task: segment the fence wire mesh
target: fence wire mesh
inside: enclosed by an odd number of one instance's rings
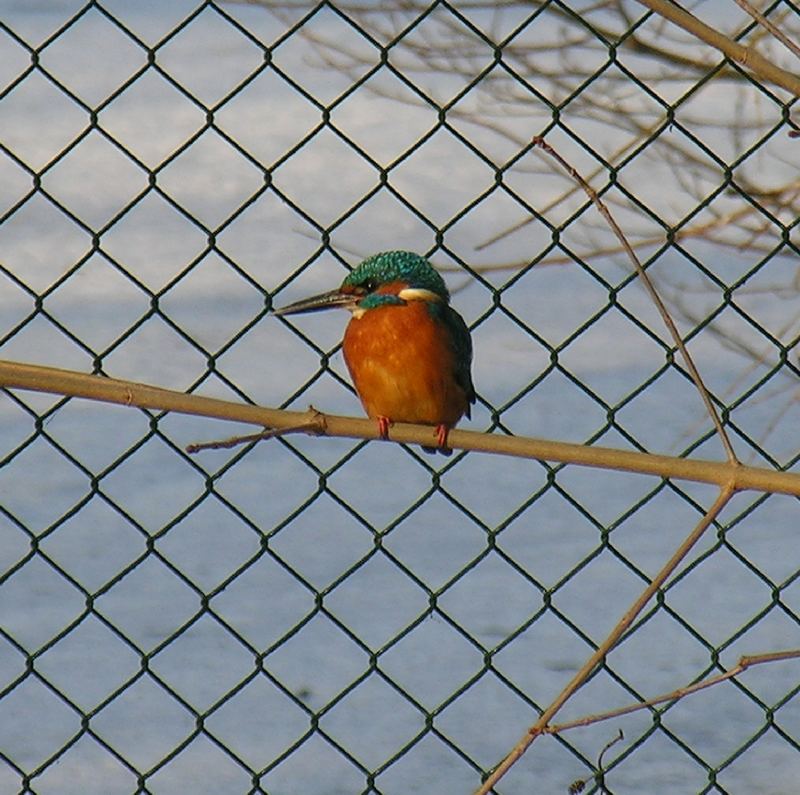
[[[49,364],[269,405],[359,413],[339,354],[342,317],[271,318],[270,306],[338,285],[348,266],[378,249],[405,248],[427,254],[442,269],[473,332],[478,403],[470,428],[720,459],[720,446],[669,338],[606,227],[582,193],[530,144],[542,134],[599,190],[644,260],[688,340],[741,458],[778,469],[798,468],[798,145],[785,136],[793,100],[632,3],[264,3],[7,1],[0,3],[0,344],[3,358]],[[291,437],[192,458],[186,443],[232,433],[220,423],[11,391],[0,402],[0,791],[24,793],[367,793],[472,791],[560,690],[702,514],[712,489],[656,479],[466,454],[439,461],[397,445]],[[800,646],[796,500],[742,493],[728,506],[703,547],[681,569],[569,705],[565,717],[585,715],[654,696],[730,668],[741,654]],[[586,792],[792,793],[800,774],[800,676],[790,660],[620,720],[542,739],[504,779],[497,792],[564,792],[575,778],[589,779]],[[708,3],[696,12],[738,41],[768,46],[762,26],[734,4]],[[790,38],[800,30],[797,6],[783,1],[758,6]],[[597,755],[621,727],[626,738],[608,751],[599,777]]]

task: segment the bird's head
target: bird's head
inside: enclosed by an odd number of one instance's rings
[[[412,301],[422,301],[448,303],[449,294],[441,276],[424,257],[407,251],[392,251],[375,254],[361,262],[344,280],[338,289],[305,299],[275,310],[274,314],[285,315],[316,311],[338,306],[350,310],[354,317],[360,317],[369,310],[390,305],[402,305]]]

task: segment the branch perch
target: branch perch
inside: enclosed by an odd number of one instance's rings
[[[312,435],[364,439],[379,439],[377,427],[373,420],[324,414],[314,409],[304,412],[275,409],[184,393],[143,384],[55,368],[0,360],[0,388],[14,388],[80,398],[147,409],[172,412],[246,423],[283,432],[300,432]],[[735,490],[756,490],[800,496],[800,474],[715,461],[688,459],[603,447],[453,429],[448,436],[448,443],[452,448],[637,473],[731,487]],[[432,446],[436,443],[434,427],[398,423],[391,426],[389,436],[391,441]]]

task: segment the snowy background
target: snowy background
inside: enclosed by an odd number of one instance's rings
[[[711,503],[715,490],[635,476],[545,465],[470,454],[446,461],[388,444],[297,438],[190,458],[181,452],[187,443],[228,436],[239,429],[199,420],[20,393],[0,397],[0,791],[44,793],[106,795],[139,791],[206,794],[252,792],[254,774],[270,794],[469,792],[515,742],[576,671]],[[336,104],[326,128],[319,109],[353,89],[353,77],[324,66],[308,36],[289,30],[303,13],[222,4],[225,15],[194,0],[103,2],[104,13],[83,3],[64,0],[0,0],[0,358],[91,371],[98,360],[107,375],[217,396],[358,415],[359,403],[338,377],[320,370],[321,354],[346,382],[338,344],[347,318],[342,312],[278,321],[266,309],[339,284],[346,263],[387,248],[433,251],[436,229],[483,195],[443,236],[447,249],[474,267],[533,258],[551,239],[544,224],[531,225],[487,250],[476,246],[526,213],[495,185],[495,171],[445,128],[429,106],[391,101],[362,85]],[[474,377],[480,400],[468,428],[488,429],[493,406],[510,432],[562,440],[681,453],[709,429],[698,396],[675,368],[664,368],[663,326],[636,282],[621,288],[615,309],[600,278],[621,286],[628,274],[622,261],[469,274],[441,248],[432,255],[454,290],[454,304],[474,328]],[[559,715],[565,720],[667,692],[746,654],[800,646],[796,500],[741,494],[724,511],[725,535],[712,531],[648,617]],[[655,723],[649,712],[537,742],[497,791],[563,793],[621,727],[626,737],[605,758],[625,757],[605,779],[614,793],[790,793],[800,776],[798,666],[790,662],[761,668],[675,705]],[[772,370],[776,356],[756,327],[728,308],[692,342],[698,365],[715,394],[732,403]],[[800,438],[793,375],[781,372],[732,412],[735,446],[745,462],[763,464],[750,438],[781,464],[796,455]],[[737,292],[739,307],[778,338],[798,314],[798,304],[759,287],[792,282],[797,264],[777,257]],[[721,301],[689,259],[670,252],[652,266],[687,286],[687,300],[702,317]],[[329,9],[304,24],[304,32],[335,38],[378,62],[377,50]],[[694,253],[717,278],[732,284],[753,266],[747,257],[697,244]],[[493,163],[515,155],[509,139],[467,124],[460,131]],[[535,207],[546,205],[552,186],[531,185],[524,158],[503,177]],[[667,212],[682,201],[633,171],[628,178]],[[765,354],[762,362],[749,361],[723,339],[737,333]],[[370,78],[374,88],[402,94],[408,89],[385,69]],[[463,88],[463,80],[442,78],[428,89],[444,101]],[[653,384],[620,406],[609,429],[607,410],[656,374]],[[390,191],[353,141],[390,173]],[[722,456],[713,438],[692,452],[699,458]],[[497,310],[491,291],[514,281]],[[331,226],[331,248],[323,247],[320,229]],[[263,46],[280,41],[266,67]],[[704,790],[716,766],[718,789]],[[155,68],[144,49],[158,44]]]

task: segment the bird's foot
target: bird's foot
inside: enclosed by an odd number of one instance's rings
[[[446,455],[448,455],[452,452],[447,444],[449,431],[449,427],[445,424],[440,424],[436,426],[437,445],[440,451]]]
[[[382,416],[377,417],[378,430],[380,439],[387,440],[388,438],[389,429],[392,423],[388,417]]]

